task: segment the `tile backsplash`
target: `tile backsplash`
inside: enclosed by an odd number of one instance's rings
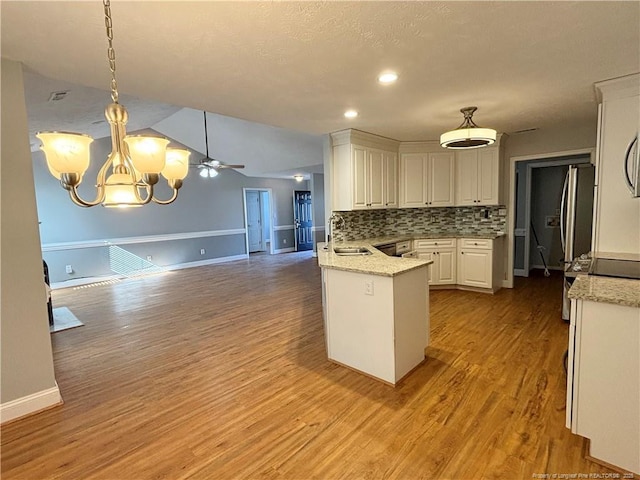
[[[334,228],[335,241],[344,241],[381,236],[404,234],[490,234],[506,230],[506,215],[500,215],[500,210],[506,213],[506,206],[490,206],[488,207],[459,207],[423,208],[347,211],[338,212],[345,220],[344,226],[340,228]]]

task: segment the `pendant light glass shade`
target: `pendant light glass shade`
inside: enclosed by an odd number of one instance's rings
[[[131,176],[127,174],[112,174],[107,179],[105,183],[105,196],[102,205],[105,207],[117,207],[122,208],[142,206],[143,205],[140,200],[136,197],[136,186],[132,182]]]
[[[472,120],[473,113],[477,110],[477,107],[467,107],[460,110],[464,116],[464,122],[456,129],[442,134],[440,138],[440,143],[442,147],[452,149],[466,149],[477,148],[490,145],[496,142],[497,134],[496,130],[478,127]]]
[[[94,140],[87,135],[71,133],[57,132],[41,132],[36,134],[37,138],[42,141],[41,149],[44,153],[49,170],[57,179],[61,179],[61,173],[74,173],[81,177],[85,173],[89,166],[90,162],[90,145]]]
[[[190,151],[186,150],[173,148],[166,148],[166,160],[164,168],[160,173],[167,179],[182,180],[187,176],[188,172]]]
[[[146,136],[128,136],[123,139],[128,148],[131,160],[135,169],[142,174],[158,173],[162,171],[165,165],[166,148],[170,141],[165,138]]]

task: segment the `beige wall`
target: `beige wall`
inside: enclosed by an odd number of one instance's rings
[[[56,387],[46,305],[32,166],[28,135],[27,118],[24,97],[22,64],[2,59],[1,70],[1,119],[0,196],[1,229],[0,236],[0,268],[1,296],[0,313],[1,385],[0,402],[4,408],[6,403]]]

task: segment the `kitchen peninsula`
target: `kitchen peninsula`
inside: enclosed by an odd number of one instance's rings
[[[397,383],[424,360],[425,350],[429,342],[429,308],[428,267],[433,261],[386,256],[367,241],[341,242],[340,247],[362,248],[371,253],[363,255],[340,255],[335,252],[333,244],[318,244],[318,262],[322,270],[323,308],[328,358],[334,362],[351,368],[392,385]]]

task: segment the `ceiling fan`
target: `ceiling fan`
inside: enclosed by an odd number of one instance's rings
[[[192,165],[200,170],[199,175],[206,178],[209,177],[214,177],[219,174],[218,170],[223,169],[240,169],[245,168],[245,165],[230,165],[222,164],[220,161],[210,158],[209,154],[208,145],[207,122],[207,118],[206,111],[203,111],[204,121],[205,146],[206,148],[206,157],[200,160],[200,164]]]

